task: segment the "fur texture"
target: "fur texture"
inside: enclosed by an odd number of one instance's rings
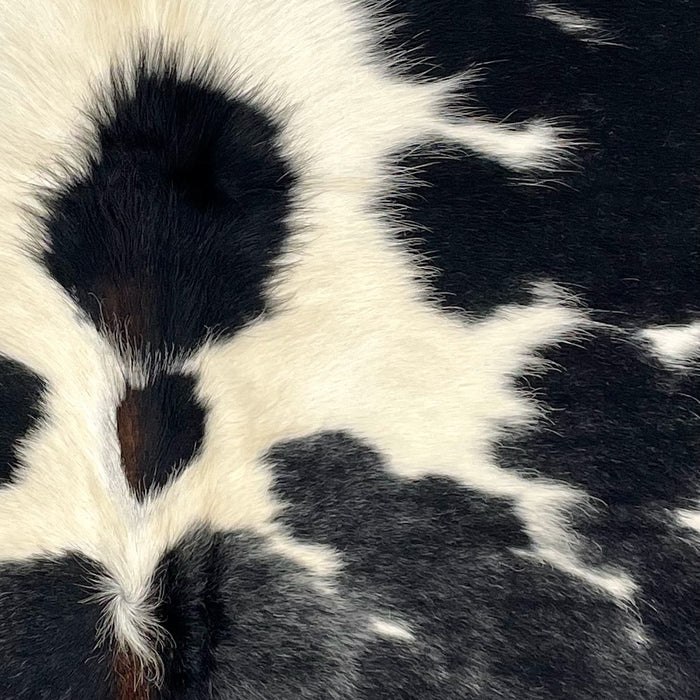
[[[700,682],[698,395],[700,251],[696,231],[698,19],[684,2],[587,3],[404,1],[381,5],[353,0],[180,1],[4,0],[0,33],[0,697],[379,700],[695,698]]]

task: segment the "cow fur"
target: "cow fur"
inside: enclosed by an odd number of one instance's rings
[[[700,550],[698,454],[699,258],[694,180],[698,173],[696,16],[683,2],[578,3],[314,0],[170,0],[2,0],[0,54],[0,698],[405,699],[695,698],[700,687]]]

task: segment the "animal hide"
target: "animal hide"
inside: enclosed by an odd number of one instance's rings
[[[698,238],[698,3],[670,0],[585,1],[480,0],[4,0],[0,1],[0,698],[8,700],[498,700],[693,700],[700,697],[700,242]]]

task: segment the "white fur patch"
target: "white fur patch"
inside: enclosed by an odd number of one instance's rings
[[[616,35],[612,32],[599,20],[585,16],[552,3],[544,2],[532,2],[531,16],[551,22],[560,28],[562,32],[572,35],[584,42],[597,45],[604,45],[619,46]]]
[[[497,124],[476,120],[466,120],[459,124],[447,123],[441,126],[440,132],[444,137],[498,161],[506,167],[519,171],[545,172],[555,170],[561,165],[571,160],[575,148],[585,144],[576,140],[564,126],[538,119],[515,128],[505,124]]]
[[[682,526],[692,529],[700,533],[700,510],[682,509],[678,509],[676,513],[678,521]]]
[[[374,633],[380,636],[405,642],[411,642],[415,641],[415,636],[407,627],[392,620],[388,620],[381,617],[371,616],[369,629]]]
[[[649,344],[654,355],[671,369],[682,370],[691,368],[700,358],[700,320],[684,326],[658,326],[645,329],[639,332],[639,337]]]

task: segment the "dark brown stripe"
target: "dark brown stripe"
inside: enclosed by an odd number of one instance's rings
[[[143,444],[142,432],[140,428],[140,407],[138,399],[138,392],[129,386],[123,400],[117,409],[117,429],[121,452],[123,470],[130,486],[134,492],[140,493],[142,486],[142,471],[139,456],[142,452]]]
[[[116,700],[149,700],[152,698],[151,689],[151,685],[146,678],[141,665],[133,654],[127,650],[117,650],[114,661],[115,689]]]
[[[129,484],[137,497],[142,498],[151,490],[163,487],[183,469],[197,453],[203,439],[205,413],[196,396],[196,383],[192,377],[181,375],[161,375],[153,378],[144,388],[127,387],[125,396],[117,410],[117,428],[121,451],[123,468]]]

